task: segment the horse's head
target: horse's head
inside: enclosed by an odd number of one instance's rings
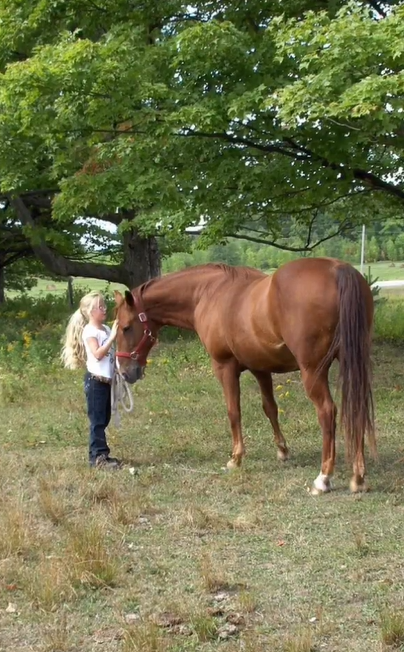
[[[118,369],[125,381],[132,384],[143,377],[148,354],[156,340],[152,332],[150,323],[142,307],[141,299],[127,290],[124,295],[115,290],[116,316],[117,323],[116,356]]]

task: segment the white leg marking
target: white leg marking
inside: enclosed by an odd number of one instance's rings
[[[311,493],[314,495],[318,495],[329,492],[331,489],[331,485],[329,476],[324,474],[320,473],[313,483],[313,487]]]

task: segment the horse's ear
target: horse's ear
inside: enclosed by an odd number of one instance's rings
[[[133,307],[131,308],[135,307],[135,303],[134,298],[131,292],[127,291],[125,291],[125,300],[128,306]]]
[[[115,290],[114,293],[115,303],[116,307],[119,307],[122,303],[124,299],[120,291]]]

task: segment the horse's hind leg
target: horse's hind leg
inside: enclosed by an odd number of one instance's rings
[[[236,360],[232,359],[223,363],[212,360],[213,369],[216,376],[222,385],[225,398],[232,436],[232,456],[226,465],[230,469],[241,465],[242,459],[245,454],[245,450],[241,428],[240,386],[239,380],[240,376],[240,369]]]
[[[261,390],[263,410],[270,421],[273,429],[275,442],[278,449],[277,454],[279,460],[286,461],[289,456],[288,448],[284,437],[279,426],[278,415],[278,408],[274,397],[273,388],[272,375],[268,372],[253,371],[251,372],[257,380]]]
[[[330,491],[331,487],[330,479],[334,472],[335,460],[335,434],[337,409],[330,393],[328,382],[328,369],[321,372],[318,376],[314,370],[302,368],[302,379],[307,394],[314,404],[317,412],[318,420],[321,426],[323,441],[321,470],[318,476],[315,480],[311,491],[313,495],[316,495]]]

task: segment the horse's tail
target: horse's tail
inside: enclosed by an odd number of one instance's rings
[[[371,334],[372,324],[370,323],[363,282],[359,273],[351,265],[343,264],[336,267],[336,279],[339,298],[339,317],[333,341],[326,357],[329,364],[337,356],[339,360],[339,371],[338,384],[341,389],[341,398],[340,423],[345,435],[347,459],[351,460],[356,453],[363,446],[364,438],[367,433],[368,444],[372,454],[376,455],[376,445],[372,388],[371,351]]]

